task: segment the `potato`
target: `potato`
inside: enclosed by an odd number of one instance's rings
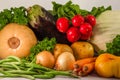
[[[69,52],[73,54],[73,50],[72,49],[69,45],[65,44],[56,44],[54,50],[54,56],[56,60],[57,58],[61,53],[65,52]]]
[[[73,49],[73,53],[77,61],[78,60],[84,58],[93,57],[94,55],[94,49],[92,45],[93,44],[91,44],[88,42],[81,42],[77,41],[77,42],[72,43],[71,48]]]

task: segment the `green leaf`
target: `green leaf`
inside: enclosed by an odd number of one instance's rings
[[[36,45],[32,47],[30,51],[30,55],[26,58],[28,61],[32,61],[38,53],[44,50],[46,50],[52,52],[56,43],[56,39],[54,38],[48,39],[50,38],[45,37],[47,38],[45,38],[41,41],[39,41]]]
[[[26,12],[26,8],[22,7],[17,7],[19,8],[14,7],[13,9],[13,7],[10,9],[4,9],[4,10],[0,12],[0,30],[3,29],[4,26],[9,23],[16,23],[26,25],[28,24],[28,20]]]

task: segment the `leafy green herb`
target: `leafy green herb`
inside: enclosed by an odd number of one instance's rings
[[[99,7],[95,8],[97,7],[93,7],[91,11],[90,10],[90,14],[94,15],[96,18],[98,16],[103,12],[107,10],[112,10],[112,8],[113,7],[109,6],[106,8],[103,6]]]
[[[53,6],[53,14],[56,18],[63,17],[68,17],[66,18],[70,19],[76,14],[80,14],[81,12],[80,7],[79,9],[79,5],[75,4],[72,4],[72,1],[68,1],[67,3],[63,5],[55,2],[55,1],[52,2]]]
[[[66,18],[71,19],[73,16],[77,14],[81,14],[82,16],[86,16],[87,14],[91,14],[95,16],[96,17],[102,13],[103,12],[107,10],[111,10],[111,6],[109,6],[106,8],[103,6],[96,8],[98,7],[93,7],[91,11],[86,10],[84,9],[80,9],[79,5],[75,4],[73,4],[71,0],[69,1],[63,5],[55,2],[55,1],[52,2],[53,6],[53,12],[52,13],[54,17],[55,15],[56,19],[60,17],[68,17]]]
[[[31,54],[26,58],[30,61],[32,61],[36,55],[37,54],[42,51],[44,50],[51,51],[52,52],[56,43],[56,39],[54,38],[48,39],[50,38],[44,38],[43,40],[38,42],[36,45],[31,48],[30,52]]]
[[[0,12],[0,31],[6,24],[11,23],[17,23],[27,25],[28,24],[28,20],[26,10],[24,7],[20,7],[16,8],[17,7],[13,8],[9,9],[11,10],[7,9],[4,9],[4,10]]]
[[[119,46],[120,42],[120,35],[117,35],[113,40],[112,42],[108,43],[106,43],[107,50],[105,51],[108,52],[115,55],[120,56],[120,44]]]

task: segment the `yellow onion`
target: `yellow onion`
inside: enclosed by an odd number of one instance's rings
[[[36,57],[36,64],[39,64],[45,67],[52,68],[53,68],[55,63],[55,59],[51,52],[47,51],[43,51],[39,53],[38,53]]]
[[[73,68],[73,64],[75,61],[75,59],[72,53],[68,52],[62,52],[64,53],[60,54],[56,61],[55,65],[55,69],[58,70],[66,71],[67,70],[72,70]]]

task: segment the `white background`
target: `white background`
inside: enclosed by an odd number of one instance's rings
[[[11,7],[17,7],[22,6],[26,7],[26,8],[35,4],[38,4],[42,6],[47,9],[52,9],[52,5],[51,1],[56,1],[56,2],[64,4],[65,3],[70,0],[0,0],[0,11],[7,8],[7,9]],[[106,7],[110,5],[112,6],[113,10],[120,10],[120,0],[72,0],[73,3],[78,4],[79,4],[79,6],[83,9],[91,10],[93,6],[97,6],[96,7],[104,5]]]

